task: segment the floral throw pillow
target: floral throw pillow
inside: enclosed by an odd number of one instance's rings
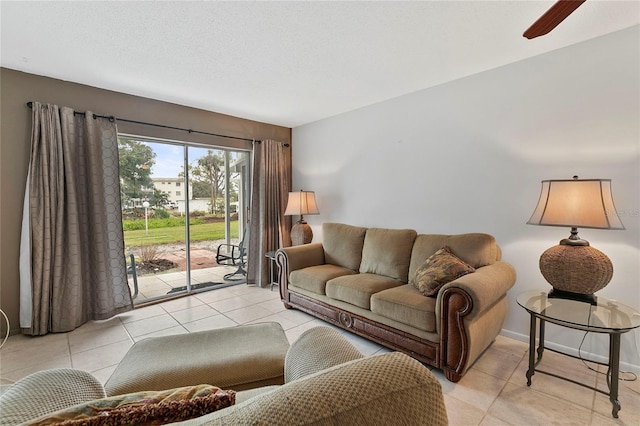
[[[426,260],[416,271],[412,284],[425,296],[432,296],[436,295],[441,287],[447,283],[467,274],[474,272],[476,269],[469,265],[454,254],[448,246],[444,246]]]
[[[231,406],[235,403],[235,390],[223,390],[217,387],[208,385],[198,385],[162,391],[140,392],[110,397],[92,401],[71,407],[28,422],[29,425],[81,425],[85,426],[130,425],[159,425],[191,419]]]

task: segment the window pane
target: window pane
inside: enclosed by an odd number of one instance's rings
[[[168,143],[140,138],[119,138],[124,233],[132,292],[139,291],[134,303],[178,294],[217,288],[231,284],[246,282],[244,271],[246,260],[239,249],[244,229],[247,196],[249,153],[187,146],[183,144]],[[231,263],[219,262],[218,250],[223,244],[231,248]],[[190,169],[184,171],[186,153]],[[188,182],[185,191],[180,189]]]

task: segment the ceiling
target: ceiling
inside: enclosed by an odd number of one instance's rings
[[[589,0],[548,35],[528,41],[521,34],[555,1],[302,2],[132,2],[30,2],[0,2],[1,28],[0,60],[3,67],[289,127],[294,127],[507,64],[632,26],[640,24],[640,1]]]

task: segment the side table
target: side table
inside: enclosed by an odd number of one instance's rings
[[[519,295],[516,302],[530,313],[529,366],[526,374],[528,387],[530,386],[532,376],[538,372],[571,382],[607,395],[612,404],[612,414],[614,418],[618,418],[618,412],[621,408],[618,398],[620,343],[620,335],[640,326],[640,314],[634,308],[598,296],[595,304],[558,298],[549,298],[547,293],[539,291],[530,291]],[[577,330],[599,333],[605,333],[609,335],[609,355],[607,364],[594,361],[589,361],[599,364],[608,366],[607,381],[609,392],[536,368],[542,358],[545,349],[576,358],[574,356],[545,347],[545,326],[546,322]],[[536,336],[536,320],[539,320],[539,344],[536,352],[535,346]]]
[[[280,286],[279,285],[277,274],[277,270],[276,257],[276,251],[270,251],[264,254],[269,259],[270,263],[270,267],[269,271],[270,273],[269,278],[270,290],[271,292],[274,285]],[[274,271],[276,272],[274,275]]]

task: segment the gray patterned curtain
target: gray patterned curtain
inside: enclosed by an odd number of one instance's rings
[[[117,129],[114,121],[104,118],[95,118],[91,112],[81,115],[69,108],[34,103],[30,162],[25,197],[21,249],[21,296],[20,319],[23,334],[35,335],[70,331],[88,321],[105,319],[133,308],[126,272],[120,201],[120,187],[118,163]]]
[[[280,141],[266,140],[259,143],[254,144],[253,157],[253,178],[249,230],[249,244],[247,278],[247,284],[255,284],[261,287],[267,286],[270,282],[268,258],[264,257],[266,253],[291,244],[290,231],[292,218],[284,216],[288,196],[291,186],[291,149]]]

